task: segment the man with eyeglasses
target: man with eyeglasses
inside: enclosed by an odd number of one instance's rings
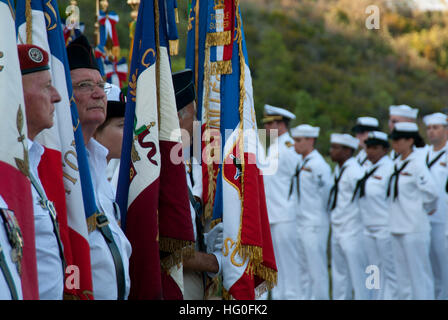
[[[93,289],[93,295],[96,300],[120,300],[127,299],[130,287],[129,266],[129,260],[131,253],[131,245],[115,219],[115,212],[118,208],[114,201],[114,189],[107,179],[106,171],[108,150],[93,138],[96,129],[106,120],[107,108],[107,99],[106,94],[111,86],[103,81],[92,49],[86,37],[82,35],[69,44],[67,51],[75,100],[87,153],[89,165],[97,206],[100,212],[96,220],[96,228],[89,235]]]

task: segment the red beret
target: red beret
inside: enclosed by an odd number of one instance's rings
[[[20,65],[22,75],[45,70],[49,70],[48,60],[49,61],[48,53],[44,50],[38,46],[30,44],[18,44],[18,50]]]

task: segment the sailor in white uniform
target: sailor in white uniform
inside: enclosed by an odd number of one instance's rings
[[[369,299],[370,294],[366,286],[366,279],[367,257],[363,247],[363,238],[362,233],[363,227],[359,207],[358,200],[352,201],[357,181],[363,177],[364,171],[356,160],[353,155],[359,144],[357,139],[348,134],[331,134],[331,140],[330,155],[332,160],[337,163],[334,172],[334,183],[330,193],[328,207],[330,211],[332,232],[331,239],[331,264],[333,299],[340,300],[352,299],[352,288],[354,291],[354,299]]]
[[[303,285],[304,299],[329,300],[329,283],[327,253],[327,247],[329,231],[329,219],[327,210],[328,196],[332,184],[331,168],[314,146],[319,135],[320,128],[304,124],[291,129],[291,135],[295,142],[295,151],[302,156],[304,160],[297,166],[294,187],[291,197],[295,198],[298,204],[297,217],[297,223],[299,259],[299,272],[305,281]]]
[[[423,120],[426,126],[426,132],[430,145],[426,154],[426,163],[436,182],[439,193],[439,198],[436,212],[429,216],[431,228],[431,241],[430,254],[431,264],[434,276],[435,294],[435,298],[439,300],[444,300],[448,299],[448,256],[446,250],[446,242],[445,233],[447,214],[446,192],[445,190],[448,174],[446,159],[447,147],[447,115],[440,113],[436,113],[425,116]]]
[[[434,213],[437,208],[438,192],[436,184],[423,158],[414,149],[414,145],[420,148],[424,143],[418,132],[418,128],[415,123],[405,122],[396,123],[391,135],[393,149],[400,155],[395,162],[394,171],[389,180],[387,195],[390,201],[389,214],[389,223],[393,241],[393,253],[395,258],[398,290],[398,299],[434,299],[434,285],[429,255],[430,245],[430,225],[428,215]]]
[[[391,105],[389,108],[389,119],[388,124],[389,128],[389,132],[392,132],[396,123],[403,122],[407,122],[416,123],[419,109],[415,108],[411,108],[410,106],[406,105]],[[425,155],[426,150],[426,146],[416,147],[414,146],[415,150],[418,151],[419,155]],[[391,150],[390,155],[391,159],[393,160],[397,159],[399,155],[393,150]]]
[[[367,168],[371,165],[370,161],[368,159],[366,152],[365,140],[367,139],[369,132],[374,131],[379,131],[379,123],[377,119],[372,117],[358,117],[355,125],[352,129],[353,134],[354,133],[356,138],[360,141],[359,146],[360,149],[358,153],[355,158],[359,162],[362,167]]]
[[[264,108],[265,114],[263,121],[264,125],[271,137],[271,143],[268,149],[266,161],[271,169],[275,168],[277,170],[266,170],[263,168],[266,202],[275,257],[278,271],[278,277],[277,286],[272,289],[272,298],[281,300],[292,299],[298,299],[301,297],[297,270],[298,266],[297,237],[295,208],[293,208],[293,201],[290,201],[289,196],[291,185],[300,157],[294,150],[294,141],[291,137],[288,131],[288,125],[290,120],[295,119],[295,115],[284,109],[267,105]]]
[[[386,133],[377,131],[373,131],[368,134],[368,137],[365,142],[366,146],[366,152],[371,165],[366,171],[362,179],[358,181],[353,198],[354,199],[359,198],[359,205],[364,228],[363,229],[365,243],[364,244],[368,257],[369,265],[376,266],[379,271],[379,279],[374,279],[379,283],[372,283],[370,287],[372,291],[372,299],[377,300],[387,300],[396,299],[396,293],[397,287],[394,260],[392,253],[392,240],[388,225],[389,221],[389,203],[386,198],[389,177],[392,175],[394,164],[387,154],[389,149],[388,137]]]

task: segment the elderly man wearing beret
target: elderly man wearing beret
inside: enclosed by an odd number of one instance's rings
[[[45,149],[34,139],[41,131],[53,127],[54,104],[60,101],[61,97],[52,83],[51,75],[49,71],[49,60],[48,53],[38,46],[25,44],[27,45],[18,45],[18,49],[22,78],[27,126],[30,175],[32,186],[32,191],[34,214],[36,253],[39,291],[39,299],[54,300],[63,299],[64,277],[64,267],[65,263],[63,249],[59,234],[59,229],[56,218],[56,212],[53,205],[47,198],[39,177],[38,166]]]

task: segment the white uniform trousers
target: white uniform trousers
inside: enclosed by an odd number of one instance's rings
[[[299,267],[298,271],[300,276],[300,290],[302,293],[302,298],[306,300],[329,300],[329,281],[328,270],[327,247],[329,230],[329,226],[304,226],[298,225],[298,245]]]
[[[204,288],[203,277],[201,273],[199,272],[188,270],[183,270],[184,293],[184,300],[204,300]]]
[[[430,258],[434,279],[435,295],[435,299],[440,300],[448,300],[448,258],[446,250],[445,223],[437,223],[431,222],[431,237],[430,254]]]
[[[377,266],[379,270],[379,289],[375,288],[371,289],[371,298],[374,300],[393,300],[397,299],[397,282],[394,259],[392,249],[392,238],[389,231],[384,229],[383,226],[374,230],[370,229],[364,229],[364,245],[368,258],[368,264],[371,265]]]
[[[421,232],[401,234],[392,234],[393,253],[395,258],[395,268],[397,277],[398,299],[402,300],[407,299],[411,299],[430,300],[434,299],[434,284],[429,256],[430,240],[430,236],[429,232]]]
[[[352,290],[354,290],[354,298],[358,300],[370,300],[370,291],[366,286],[367,275],[365,272],[368,265],[367,260],[367,256],[364,250],[363,243],[363,238],[362,231],[346,234],[339,235],[333,233],[331,237],[331,266],[332,288],[332,296],[333,300],[345,300],[352,299]]]
[[[297,270],[298,266],[297,238],[296,221],[292,219],[292,221],[279,222],[271,225],[270,226],[275,258],[278,271],[277,276],[277,285],[271,291],[273,300],[295,300],[300,299],[299,283]]]

